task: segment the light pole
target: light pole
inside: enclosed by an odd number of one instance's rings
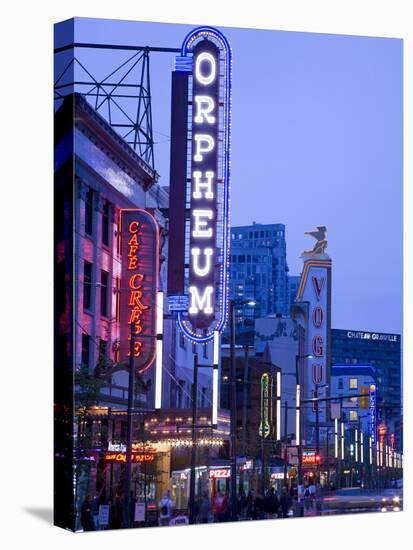
[[[131,489],[132,465],[132,448],[133,426],[134,399],[135,387],[134,349],[135,335],[133,329],[133,325],[131,325],[130,353],[129,360],[128,398],[127,413],[126,453],[126,462],[125,481],[124,485],[125,489],[124,500],[124,523],[126,527],[131,527],[131,508],[130,510],[131,497],[130,493]]]
[[[302,447],[301,424],[301,386],[299,376],[299,363],[300,359],[305,359],[314,357],[310,354],[308,354],[301,356],[297,354],[295,363],[296,389],[296,438],[298,461],[298,486],[297,497],[300,503],[300,515],[303,516],[304,514],[304,509],[302,505],[301,492],[303,483],[302,460]]]
[[[318,392],[319,388],[328,388],[328,384],[318,385],[320,384],[315,384],[314,396],[315,402],[316,424],[316,455],[320,456],[319,455],[320,453],[320,449],[319,416],[319,409]],[[319,482],[319,465],[318,462],[316,467],[317,469],[317,482]],[[326,456],[326,461],[328,464],[328,456]]]
[[[235,349],[235,309],[236,305],[245,305],[256,306],[255,300],[244,300],[238,301],[231,299],[229,300],[230,312],[230,393],[229,397],[230,407],[230,466],[231,472],[230,485],[231,519],[237,521],[237,493],[236,480],[237,478],[236,425],[237,406],[236,399],[236,372]]]
[[[190,485],[189,504],[189,523],[194,524],[196,520],[195,505],[195,491],[196,459],[196,446],[197,442],[196,437],[196,428],[197,406],[197,397],[198,375],[198,356],[195,352],[193,367],[194,371],[192,389],[192,414],[191,437],[192,444],[191,449]]]

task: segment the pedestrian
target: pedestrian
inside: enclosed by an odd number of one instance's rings
[[[255,499],[255,506],[257,517],[256,519],[265,519],[264,503],[264,499],[262,495],[258,493]]]
[[[170,494],[169,490],[164,493],[162,498],[159,503],[159,525],[164,526],[169,525],[170,521],[172,518],[173,507],[173,503]]]
[[[220,522],[228,521],[229,503],[228,498],[226,494],[224,494],[220,491],[218,491],[213,500],[213,510],[215,521]]]
[[[314,503],[316,499],[316,493],[317,493],[315,484],[311,484],[309,487],[310,498],[311,502],[311,508],[313,508],[314,507]]]
[[[81,507],[81,524],[84,531],[95,531],[95,526],[92,513],[91,502],[90,495],[87,495]]]
[[[247,497],[245,494],[244,490],[242,489],[238,496],[237,505],[237,510],[239,518],[245,519],[246,517],[247,501]]]
[[[136,501],[136,497],[133,492],[132,490],[130,493],[130,526],[134,526],[135,520],[135,513]]]
[[[282,489],[281,495],[279,500],[281,509],[282,515],[283,518],[287,518],[292,501],[291,497],[288,492],[286,487],[284,486]]]
[[[265,494],[262,500],[262,509],[265,520],[268,516],[270,507],[270,490],[268,489],[265,493]]]
[[[312,501],[309,488],[308,487],[305,489],[304,496],[304,506],[306,511],[308,511],[312,505]]]
[[[267,494],[266,499],[265,509],[267,516],[268,519],[272,519],[277,517],[279,508],[280,506],[279,500],[274,487],[271,487]]]
[[[114,501],[110,501],[109,518],[109,529],[119,529],[122,527],[123,519],[123,508],[121,496],[118,494],[116,494]]]
[[[93,498],[91,502],[91,507],[93,519],[95,527],[95,530],[99,530],[99,515],[100,495],[96,493]]]
[[[247,517],[251,520],[256,520],[257,518],[256,500],[255,495],[254,489],[250,489],[247,499]]]
[[[209,521],[210,516],[211,512],[211,506],[209,498],[207,493],[205,492],[204,492],[201,497],[198,508],[199,510],[199,519],[200,523],[208,523]]]

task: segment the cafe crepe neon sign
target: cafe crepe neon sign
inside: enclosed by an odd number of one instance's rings
[[[121,209],[120,247],[122,259],[122,280],[120,301],[121,305],[119,317],[121,330],[121,354],[125,360],[133,353],[136,368],[141,372],[150,367],[156,356],[155,326],[156,320],[156,295],[158,284],[158,255],[159,243],[157,222],[149,212],[141,209]],[[131,347],[131,339],[133,335],[133,344]]]
[[[229,217],[230,152],[231,80],[231,50],[225,37],[218,31],[209,27],[200,27],[191,32],[184,41],[182,48],[181,66],[192,67],[192,146],[191,175],[189,265],[188,287],[189,309],[184,319],[184,312],[178,312],[178,325],[186,337],[195,342],[207,342],[213,339],[214,331],[221,332],[225,326],[228,314]],[[217,140],[220,130],[223,134],[222,147]],[[219,97],[222,84],[224,89],[223,97]],[[220,103],[224,104],[220,117]],[[218,278],[216,270],[219,266],[220,272]]]
[[[138,463],[143,462],[153,462],[155,459],[155,454],[151,453],[132,453],[131,458],[132,456],[132,462]],[[127,454],[123,452],[119,453],[106,453],[105,458],[106,462],[117,463],[126,463]]]

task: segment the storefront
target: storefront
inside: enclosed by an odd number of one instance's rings
[[[229,464],[225,465],[200,466],[195,468],[195,497],[198,498],[205,493],[210,500],[216,495],[218,491],[229,494],[230,472]],[[171,494],[176,510],[187,510],[189,502],[190,484],[190,467],[183,470],[173,471],[171,475]]]

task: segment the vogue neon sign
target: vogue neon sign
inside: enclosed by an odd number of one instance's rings
[[[324,379],[325,375],[323,362],[325,354],[325,342],[322,334],[313,334],[311,345],[311,352],[315,360],[312,364],[312,380],[314,384],[320,384]],[[320,301],[322,297],[322,293],[325,287],[325,277],[320,277],[313,275],[312,280],[313,287],[317,302],[311,313],[311,321],[314,331],[322,330],[323,333],[325,332],[323,328],[324,316],[324,309],[320,306]]]
[[[133,353],[136,367],[141,373],[152,364],[156,354],[156,340],[154,336],[156,329],[156,295],[158,284],[158,229],[157,222],[149,212],[139,209],[121,210],[120,249],[122,260],[122,270],[119,319],[120,323],[120,343],[121,357],[125,360]],[[131,351],[131,339],[133,335],[133,348]]]
[[[190,209],[189,264],[187,282],[188,312],[178,312],[178,325],[185,335],[193,341],[204,342],[212,340],[214,331],[223,331],[227,316],[229,243],[229,172],[231,93],[231,53],[227,40],[219,31],[205,26],[190,32],[183,44],[181,57],[177,58],[177,64],[183,72],[192,72],[192,91],[188,101],[192,106],[192,123],[189,133],[191,137]]]

